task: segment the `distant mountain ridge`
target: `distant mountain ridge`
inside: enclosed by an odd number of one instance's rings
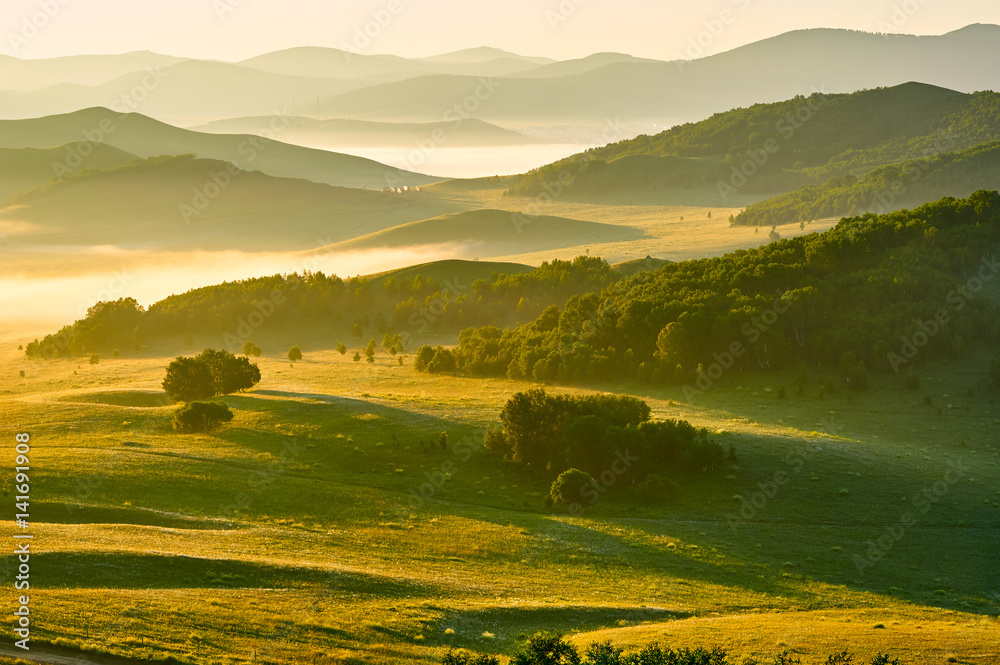
[[[174,124],[201,124],[217,119],[268,114],[277,106],[294,114],[388,122],[440,122],[445,110],[468,103],[468,116],[506,127],[562,124],[601,125],[611,119],[642,128],[700,119],[732,108],[777,101],[814,92],[842,93],[915,81],[965,92],[1000,89],[1000,25],[973,25],[939,36],[887,35],[835,29],[797,30],[697,60],[664,62],[605,52],[561,63],[484,47],[424,58],[377,55],[323,47],[303,47],[268,53],[236,63],[184,59],[145,53],[32,61],[0,57],[0,114],[10,118],[27,118],[107,105],[128,92],[152,70],[166,73],[165,81],[134,110]],[[484,78],[491,80],[485,93],[481,87]]]
[[[105,108],[90,108],[72,113],[25,120],[0,120],[0,148],[45,148],[83,140],[105,143],[143,158],[161,155],[193,154],[198,157],[232,163],[245,170],[257,170],[272,176],[299,178],[325,184],[352,187],[368,186],[379,189],[390,184],[423,185],[441,180],[434,177],[393,168],[364,158],[286,144],[278,140],[285,122],[281,117],[270,118],[269,130],[277,139],[246,135],[204,134],[172,126],[137,113],[121,114]]]

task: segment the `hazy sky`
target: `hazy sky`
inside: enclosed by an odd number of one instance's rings
[[[838,27],[881,32],[941,34],[971,23],[1000,23],[1000,3],[995,0],[583,0],[359,0],[354,2],[307,0],[6,0],[0,22],[1,52],[29,59],[83,53],[106,53],[145,50],[184,56],[233,60],[294,46],[311,45],[345,47],[357,52],[424,56],[481,45],[495,46],[520,53],[565,59],[602,51],[618,51],[665,60],[685,53],[692,40],[700,40],[707,55],[800,27]],[[358,29],[366,30],[373,36],[358,38]]]

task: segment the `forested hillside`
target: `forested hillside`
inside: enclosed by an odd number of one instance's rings
[[[718,185],[748,192],[779,192],[810,184],[824,183],[829,177],[863,173],[880,166],[1000,140],[1000,95],[993,92],[966,94],[922,84],[912,83],[846,94],[815,93],[776,103],[758,104],[713,115],[704,121],[679,125],[654,136],[645,135],[593,149],[527,173],[514,182],[508,191],[514,195],[535,195],[545,191],[547,184],[562,182],[566,190],[579,192],[604,188],[605,173],[617,174],[616,161],[637,156],[672,157],[672,177],[661,178],[658,185],[681,187]],[[572,175],[571,182],[559,176],[565,173]],[[676,157],[688,160],[685,167]],[[644,184],[638,175],[635,184]]]
[[[750,205],[733,219],[736,225],[765,226],[800,222],[832,217],[852,216],[866,212],[884,213],[895,209],[938,199],[947,195],[965,196],[980,189],[993,189],[1000,185],[1000,143],[993,142],[958,152],[945,153],[878,168],[859,178],[852,175],[832,178],[821,186],[806,186],[780,196]]]
[[[133,298],[96,304],[79,321],[28,345],[25,352],[31,357],[54,357],[118,349],[123,352],[139,348],[152,337],[220,334],[232,350],[239,350],[247,337],[242,331],[263,327],[351,325],[352,335],[360,339],[392,333],[409,335],[481,325],[505,325],[537,316],[550,302],[564,302],[571,295],[601,290],[622,276],[600,258],[579,257],[573,261],[551,261],[525,273],[522,266],[511,264],[508,272],[495,271],[488,277],[473,278],[477,262],[450,261],[378,276],[343,279],[318,272],[274,276],[229,282],[172,296],[143,309]]]
[[[571,297],[562,309],[552,306],[532,323],[505,330],[493,327],[463,330],[457,355],[458,366],[466,373],[563,382],[623,379],[652,382],[692,380],[715,365],[738,370],[794,367],[803,362],[843,370],[845,378],[855,377],[854,387],[863,387],[866,370],[895,371],[934,355],[960,355],[973,343],[1000,340],[997,306],[976,294],[1000,269],[992,252],[1000,237],[1000,193],[979,191],[966,200],[945,199],[913,210],[845,219],[828,232],[778,241],[759,248],[718,257],[666,265],[653,273],[642,273],[616,282],[602,292]]]

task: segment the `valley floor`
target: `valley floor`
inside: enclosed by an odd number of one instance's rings
[[[616,391],[647,399],[657,417],[682,417],[707,428],[737,455],[721,472],[683,479],[677,502],[638,506],[610,493],[578,519],[545,507],[550,478],[493,459],[480,447],[480,433],[523,382],[419,374],[382,352],[372,366],[332,351],[336,330],[261,338],[263,380],[255,390],[225,398],[237,419],[211,436],[172,433],[159,385],[168,359],[192,349],[165,347],[122,359],[29,361],[9,341],[3,345],[0,396],[8,437],[21,430],[32,435],[32,610],[38,618],[32,638],[64,648],[197,663],[432,663],[452,647],[510,654],[525,637],[541,629],[568,632],[576,644],[608,639],[634,648],[654,639],[671,646],[722,645],[739,658],[790,650],[808,664],[822,663],[831,651],[849,647],[865,658],[885,648],[909,663],[1000,663],[1000,548],[1000,482],[997,475],[999,408],[975,353],[960,364],[926,370],[921,391],[907,391],[898,377],[879,377],[869,392],[818,396],[820,376],[811,377],[804,396],[778,400],[777,388],[793,379],[780,374],[728,376],[689,404],[680,388],[631,385],[549,389],[555,392]],[[292,365],[273,351],[301,344],[306,359]],[[894,531],[907,511],[917,516],[914,525]],[[0,557],[5,577],[14,569],[14,556]],[[202,337],[193,349],[220,345],[218,340]],[[441,431],[450,435],[445,450],[437,444]],[[788,481],[771,485],[779,471]]]

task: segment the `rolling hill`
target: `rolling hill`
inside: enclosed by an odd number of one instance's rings
[[[193,124],[226,117],[294,112],[294,107],[315,109],[315,98],[339,94],[353,90],[364,84],[327,77],[314,77],[275,74],[233,64],[210,61],[188,60],[150,71],[142,69],[128,73],[102,84],[91,86],[75,83],[63,83],[38,90],[9,92],[11,99],[0,112],[4,118],[22,118],[69,112],[88,107],[108,106],[120,111],[137,111],[174,124]]]
[[[530,218],[507,211],[486,209],[460,212],[397,226],[342,242],[323,250],[336,251],[387,248],[406,248],[440,246],[449,248],[450,253],[467,257],[511,255],[574,246],[589,242],[610,242],[636,239],[642,236],[642,232],[630,227],[548,216],[537,216]]]
[[[136,156],[106,144],[91,144],[83,142],[74,142],[66,145],[49,148],[0,148],[0,202],[16,194],[39,187],[58,177],[66,169],[72,168],[79,171],[91,169],[108,169],[124,165],[136,159]]]
[[[719,113],[704,121],[677,126],[655,136],[641,136],[587,151],[523,175],[510,189],[512,193],[535,196],[567,170],[576,177],[566,188],[572,194],[657,187],[714,188],[722,201],[738,191],[759,193],[784,192],[803,185],[821,183],[834,176],[857,175],[887,164],[1000,140],[1000,94],[989,92],[966,94],[923,84],[909,84],[842,95],[819,94]]]
[[[95,139],[144,158],[167,154],[192,154],[200,158],[229,162],[246,170],[257,170],[272,176],[304,179],[338,186],[357,187],[365,185],[379,189],[388,184],[424,185],[440,179],[386,166],[367,159],[287,144],[279,141],[255,136],[206,134],[178,128],[136,113],[120,114],[106,108],[89,108],[69,114],[22,120],[0,120],[0,148],[39,148],[56,146],[83,139]],[[273,116],[268,127],[279,137],[285,120]]]
[[[860,177],[850,175],[832,178],[822,185],[805,186],[774,198],[751,204],[733,220],[736,225],[763,226],[804,222],[823,218],[853,216],[871,212],[879,214],[920,205],[946,197],[964,198],[978,190],[1000,190],[1000,142],[981,145],[958,152],[949,152],[878,168]]]
[[[97,86],[129,74],[157,67],[169,67],[186,59],[144,51],[112,55],[83,55],[41,59],[22,59],[0,54],[0,90],[36,90],[60,84],[74,84],[86,86]]]
[[[452,122],[422,123],[385,123],[343,119],[325,120],[296,116],[288,118],[290,125],[280,133],[283,140],[295,144],[327,149],[350,147],[389,147],[404,146],[409,148],[431,141],[433,136],[445,136],[447,140],[439,143],[451,147],[518,145],[537,143],[536,139],[474,119],[464,120],[458,128]],[[269,118],[258,116],[220,120],[189,128],[193,131],[229,134],[260,134],[268,125]]]
[[[1000,77],[1000,26],[973,26],[941,36],[882,35],[845,30],[818,29],[794,31],[718,55],[690,61],[664,62],[615,62],[581,73],[544,79],[531,78],[531,72],[500,78],[471,112],[471,116],[499,124],[512,123],[577,122],[603,124],[610,117],[626,123],[689,121],[736,107],[781,100],[818,91],[838,93],[916,81],[966,92],[998,88]],[[451,108],[475,93],[481,82],[474,77],[427,76],[374,86],[336,96],[322,103],[327,112],[340,115],[351,111],[358,119],[428,121],[440,119],[441,109]]]
[[[529,58],[497,49],[478,48],[420,59],[411,59],[390,55],[356,53],[346,48],[296,47],[259,56],[242,61],[239,65],[272,73],[293,76],[327,77],[348,80],[390,78],[398,79],[433,74],[471,75],[476,76],[505,76],[532,69],[553,62],[544,58]]]
[[[295,251],[348,239],[448,209],[436,201],[333,186],[290,178],[278,178],[254,171],[241,171],[219,160],[198,159],[188,156],[153,158],[102,171],[82,172],[14,197],[10,206],[0,210],[0,224],[21,230],[6,239],[7,249],[53,245],[113,246],[136,249],[185,250]]]

